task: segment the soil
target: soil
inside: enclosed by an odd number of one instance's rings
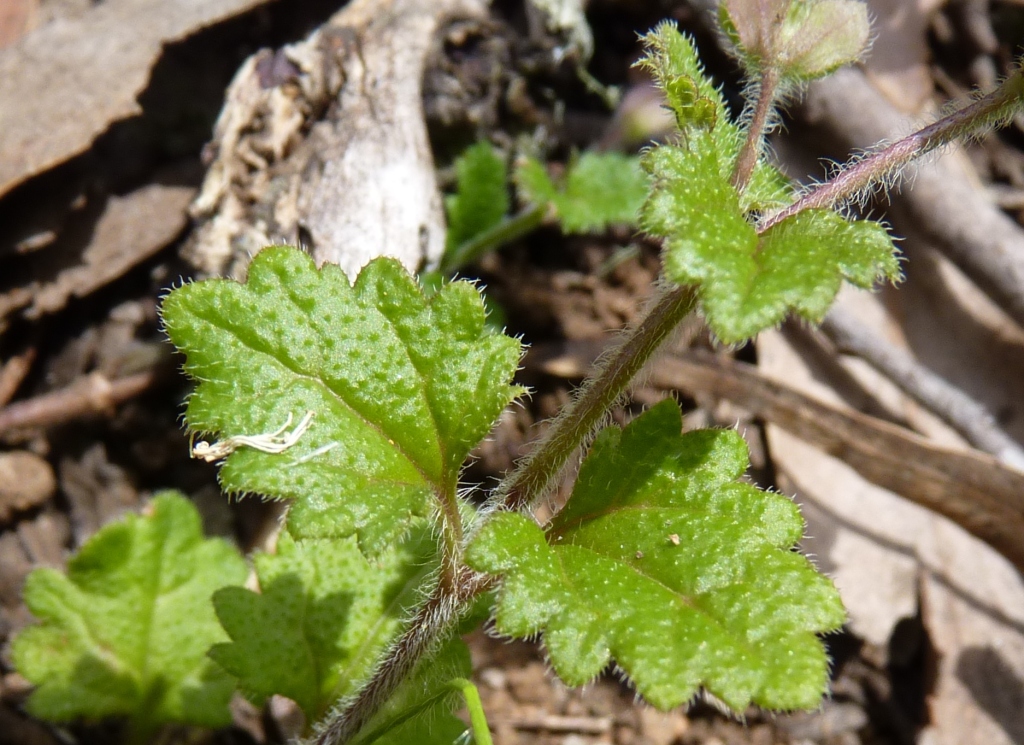
[[[13,405],[74,386],[89,401],[77,414],[69,402],[29,424],[0,432],[0,643],[0,745],[109,742],[113,725],[80,723],[58,728],[30,717],[21,708],[31,687],[12,669],[6,641],[32,620],[19,595],[25,577],[36,566],[62,567],[68,555],[101,526],[129,510],[138,510],[155,491],[174,488],[188,494],[200,508],[207,533],[230,537],[245,551],[263,543],[281,508],[252,498],[229,502],[219,494],[215,466],[190,459],[180,417],[189,386],[159,327],[160,294],[195,271],[179,256],[190,230],[187,224],[153,255],[52,312],[10,312],[0,328],[0,403]],[[803,744],[840,745],[911,744],[928,720],[927,699],[932,660],[920,620],[909,619],[886,650],[845,631],[826,639],[833,659],[832,694],[815,713],[775,715],[751,709],[741,720],[724,714],[710,701],[698,700],[685,710],[661,714],[645,706],[613,669],[582,690],[568,690],[550,674],[539,642],[499,640],[482,631],[469,636],[476,678],[498,745],[616,743],[620,745]],[[89,243],[90,216],[55,202],[58,185],[70,183],[104,202],[151,182],[198,188],[204,171],[202,152],[232,73],[252,51],[297,39],[335,10],[333,4],[273,2],[165,48],[142,97],[142,114],[112,125],[89,152],[30,181],[0,200],[0,223],[28,233],[47,209],[66,210],[57,232],[81,234],[62,243],[70,256]],[[468,269],[502,310],[509,330],[532,346],[519,378],[534,391],[525,406],[511,411],[477,452],[465,478],[485,491],[528,447],[538,422],[558,411],[578,379],[555,374],[545,363],[571,342],[598,350],[637,315],[659,271],[658,247],[624,228],[598,236],[564,238],[555,228],[544,228]],[[424,103],[441,181],[451,180],[451,158],[481,136],[506,146],[527,137],[551,161],[564,163],[576,149],[621,145],[621,123],[600,96],[587,90],[570,63],[557,61],[557,39],[537,30],[517,0],[496,1],[489,21],[454,24],[427,72]],[[600,82],[630,90],[642,83],[632,65],[640,53],[638,35],[668,17],[696,35],[710,69],[739,107],[737,71],[691,5],[679,2],[594,0],[588,13],[598,51],[588,70]],[[277,705],[258,712],[239,701],[235,727],[211,735],[171,732],[166,742],[280,743],[290,730],[288,706]],[[939,25],[949,34],[930,37],[942,81],[970,80],[957,44],[966,16],[955,3]],[[26,242],[0,251],[2,292],[29,291],[43,270]],[[745,421],[755,459],[752,477],[766,487],[777,487],[760,420]],[[709,424],[734,425],[737,412],[680,396],[685,411]],[[89,399],[89,380],[120,380],[146,373],[137,387]],[[613,417],[623,422],[663,393],[641,386]],[[748,362],[757,359],[752,347],[721,351],[699,335],[696,345]],[[1015,154],[1001,163],[1020,162],[1020,133],[1010,133],[1000,144]],[[46,278],[71,257],[47,255]],[[58,15],[67,3],[43,3]],[[994,4],[1005,15],[1012,3]]]

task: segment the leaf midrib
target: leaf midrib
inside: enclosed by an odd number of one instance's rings
[[[194,310],[193,315],[236,340],[244,347],[271,360],[282,368],[298,377],[320,385],[337,400],[352,412],[370,429],[389,442],[395,451],[411,465],[421,476],[426,484],[430,484],[436,492],[443,486],[425,473],[420,463],[408,453],[404,446],[387,435],[381,428],[330,386],[320,377],[296,369],[269,352],[243,338],[232,328],[219,322],[216,318]],[[443,450],[437,432],[436,424],[433,420],[433,412],[431,411],[432,422],[439,447],[439,452]],[[201,385],[213,385],[213,381],[201,381]],[[429,398],[425,395],[428,402],[427,410],[431,410],[429,404]]]

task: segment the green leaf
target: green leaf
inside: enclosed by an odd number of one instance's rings
[[[288,530],[299,537],[358,536],[362,550],[372,554],[395,542],[416,515],[433,515],[436,495],[453,495],[464,458],[487,433],[500,412],[523,389],[508,384],[520,359],[520,342],[487,329],[479,291],[467,281],[451,282],[427,299],[412,277],[393,259],[376,259],[365,267],[353,286],[338,266],[327,265],[318,271],[309,257],[295,248],[273,247],[254,257],[246,285],[227,280],[202,281],[174,290],[163,303],[163,317],[168,336],[187,357],[185,371],[200,383],[189,400],[186,418],[190,429],[226,438],[271,433],[314,412],[312,423],[285,452],[269,453],[243,444],[228,456],[219,476],[227,492],[249,492],[296,500],[289,513]]]
[[[448,685],[454,679],[469,678],[472,667],[468,648],[459,638],[453,638],[444,644],[439,651],[422,659],[389,700],[371,719],[353,741],[353,745],[454,745],[466,731],[466,724],[451,713],[460,701],[458,689]]]
[[[568,685],[584,685],[614,659],[648,701],[665,710],[689,700],[701,685],[739,713],[750,701],[772,709],[812,708],[818,705],[828,679],[828,658],[815,633],[837,629],[845,619],[835,587],[792,549],[804,526],[795,505],[788,499],[737,481],[748,464],[743,439],[734,431],[704,430],[681,434],[681,418],[675,403],[663,402],[621,430],[614,426],[601,432],[583,466],[572,497],[545,532],[526,516],[508,513],[493,517],[470,546],[466,558],[475,569],[504,576],[496,614],[497,629],[504,634],[523,637],[543,631],[550,663]]]
[[[654,186],[640,220],[645,231],[665,238],[664,263],[666,276],[676,283],[697,285],[708,325],[726,343],[739,342],[782,321],[789,310],[813,321],[822,319],[844,279],[867,289],[880,278],[899,279],[899,265],[885,227],[870,221],[850,222],[828,210],[808,210],[783,221],[760,236],[744,217],[740,200],[708,134],[699,132],[690,135],[688,146],[663,146],[650,151],[644,163],[654,177]]]
[[[461,245],[500,223],[510,208],[507,183],[508,175],[505,160],[487,141],[481,141],[466,149],[456,161],[457,193],[446,198],[445,203],[448,220],[446,251],[451,252]]]
[[[566,233],[583,233],[605,230],[609,224],[634,224],[648,189],[647,179],[637,159],[615,152],[600,153],[586,152],[576,161],[569,164],[562,189],[555,186],[540,162],[529,158],[517,167],[516,180],[527,200],[540,204],[548,203],[552,205],[562,229]]]
[[[141,739],[164,723],[175,722],[217,727],[231,723],[228,707],[235,681],[205,656],[211,645],[225,639],[210,599],[215,589],[243,583],[248,572],[244,561],[225,540],[203,539],[198,513],[187,499],[171,492],[154,497],[146,516],[130,515],[101,529],[70,559],[66,575],[50,569],[37,569],[29,575],[24,592],[26,604],[42,624],[25,629],[12,643],[13,660],[20,673],[37,686],[27,705],[31,713],[54,721],[115,716],[131,717],[130,730]]]
[[[262,595],[243,588],[226,588],[214,596],[217,615],[233,641],[215,646],[209,655],[239,680],[239,687],[257,704],[276,693],[294,700],[304,711],[309,722],[318,720],[338,699],[355,691],[368,675],[380,655],[401,630],[437,566],[435,546],[427,528],[421,524],[401,546],[386,551],[371,565],[358,549],[354,538],[294,541],[287,533],[280,535],[276,554],[258,554],[254,560]]]
[[[636,64],[651,73],[659,87],[664,91],[669,108],[674,112],[682,137],[680,145],[664,145],[653,149],[655,153],[667,147],[711,149],[721,176],[728,183],[745,135],[730,118],[723,96],[716,85],[705,73],[694,43],[671,22],[663,22],[643,38],[647,54]],[[781,208],[791,201],[789,182],[773,165],[762,159],[757,164],[747,187],[739,197],[739,204],[743,213],[760,212]]]
[[[674,23],[665,20],[643,38],[646,54],[636,65],[648,71],[654,78],[657,85],[665,92],[668,105],[675,115],[680,130],[685,134],[692,129],[716,130],[724,139],[732,139],[737,152],[739,147],[738,130],[730,120],[723,96],[718,88],[706,74],[695,46],[691,38],[679,32]]]

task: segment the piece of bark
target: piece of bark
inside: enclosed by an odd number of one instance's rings
[[[35,259],[34,281],[26,288],[17,288],[12,292],[0,296],[0,318],[27,304],[26,317],[35,318],[61,310],[72,297],[84,297],[115,280],[171,243],[188,225],[187,205],[196,192],[190,187],[150,184],[126,195],[110,197],[93,229],[91,239],[76,261],[67,266],[55,265],[44,250]]]
[[[264,4],[267,0],[107,0],[79,18],[70,21],[56,20],[23,37],[18,43],[0,51],[0,197],[31,177],[88,150],[94,139],[113,123],[141,111],[137,99],[165,45],[182,39],[206,27]]]
[[[1019,324],[1024,327],[1024,230],[994,204],[988,192],[977,184],[977,177],[955,152],[946,152],[908,167],[901,181],[913,185],[892,196],[890,214],[897,227],[912,226],[949,258]],[[881,141],[892,141],[909,132],[912,126],[867,80],[861,71],[851,68],[845,68],[809,87],[804,112],[811,122],[824,125],[850,150],[866,150]]]
[[[483,17],[486,0],[354,0],[308,39],[273,53],[263,51],[247,61],[231,84],[210,151],[216,155],[192,212],[201,224],[185,255],[203,273],[241,276],[251,255],[268,244],[303,244],[319,263],[336,262],[352,277],[371,259],[382,254],[396,257],[412,272],[438,259],[444,247],[445,223],[422,109],[422,80],[428,53],[443,22],[458,17]]]
[[[15,514],[43,504],[53,496],[56,490],[56,479],[49,463],[39,456],[27,451],[0,452],[0,524],[7,522]]]

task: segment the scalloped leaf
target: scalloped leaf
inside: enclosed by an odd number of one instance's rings
[[[678,127],[683,136],[682,148],[696,133],[702,136],[701,148],[712,148],[722,178],[728,182],[743,141],[743,132],[731,119],[720,90],[706,74],[693,40],[678,30],[674,23],[667,21],[660,24],[643,38],[646,55],[636,64],[651,74],[666,96],[666,102],[675,115]],[[739,197],[741,212],[762,212],[780,208],[791,201],[792,192],[788,181],[780,171],[765,159],[759,159],[747,187]],[[663,145],[652,149],[655,154],[673,145]]]
[[[238,552],[223,539],[203,539],[199,515],[189,500],[172,492],[154,497],[145,516],[131,514],[101,529],[70,559],[66,575],[51,569],[37,569],[29,575],[24,592],[25,602],[42,624],[23,630],[12,643],[13,661],[21,674],[38,686],[28,701],[28,709],[37,716],[55,721],[113,716],[129,717],[132,735],[143,739],[164,723],[176,722],[216,727],[231,723],[228,702],[235,688],[234,680],[206,656],[211,645],[225,639],[210,598],[215,589],[244,583],[248,569]]]
[[[466,558],[475,569],[504,576],[496,611],[496,626],[503,635],[528,636],[543,631],[551,665],[568,685],[584,685],[614,659],[650,703],[666,710],[690,699],[701,685],[739,713],[750,701],[772,709],[813,708],[819,704],[828,680],[828,658],[815,633],[838,629],[846,617],[835,587],[792,548],[804,528],[797,507],[788,499],[737,481],[748,464],[743,439],[734,431],[704,430],[682,434],[679,408],[670,400],[656,406],[622,430],[614,426],[601,432],[583,465],[572,498],[544,532],[529,517],[508,513],[494,516],[470,545]]]
[[[170,340],[187,356],[185,371],[199,383],[188,403],[186,418],[190,430],[217,433],[223,439],[271,434],[313,412],[312,423],[292,445],[277,454],[242,445],[228,455],[219,475],[225,491],[294,499],[287,529],[298,537],[358,536],[362,551],[373,555],[398,539],[414,517],[433,514],[436,495],[454,495],[460,467],[471,449],[485,436],[500,413],[523,389],[509,384],[522,352],[519,341],[488,330],[479,291],[467,281],[450,282],[428,299],[398,261],[382,257],[365,266],[353,286],[338,266],[327,265],[318,271],[309,256],[295,248],[273,246],[254,257],[246,284],[216,279],[186,285],[168,294],[161,311]]]
[[[400,632],[437,565],[435,544],[426,526],[420,525],[404,543],[383,553],[372,565],[360,552],[354,538],[294,541],[287,533],[280,535],[276,554],[259,554],[253,559],[262,590],[259,594],[243,588],[226,588],[213,596],[217,614],[232,641],[214,646],[209,655],[239,680],[239,687],[258,705],[274,693],[286,696],[300,705],[310,722],[320,719],[338,699],[355,691],[370,673],[380,654]]]
[[[510,208],[508,189],[508,171],[505,160],[488,141],[484,140],[469,147],[456,159],[457,187],[456,194],[448,196],[445,201],[448,224],[446,251],[450,252],[489,229],[500,223]]]
[[[731,122],[722,92],[706,74],[695,45],[690,37],[681,33],[672,21],[663,21],[643,37],[646,53],[635,65],[650,73],[658,86],[665,92],[668,105],[675,115],[679,129],[685,133],[693,129],[715,130],[726,139],[733,139],[738,153],[738,128]]]
[[[680,284],[696,284],[709,327],[726,343],[740,342],[782,321],[792,310],[811,321],[821,320],[844,280],[866,289],[882,278],[898,281],[899,265],[891,239],[883,226],[871,221],[852,222],[829,210],[809,210],[788,218],[759,236],[745,218],[740,199],[708,133],[692,132],[687,145],[658,147],[646,155],[645,164],[654,178],[654,188],[642,212],[641,223],[646,232],[666,238],[663,258],[666,277]]]
[[[528,158],[517,167],[516,183],[529,201],[541,204],[548,203],[553,207],[562,230],[566,233],[582,233],[600,231],[612,224],[634,224],[648,191],[647,179],[636,158],[613,152],[602,153],[586,152],[568,166],[563,185],[560,189],[551,179],[541,162]]]

